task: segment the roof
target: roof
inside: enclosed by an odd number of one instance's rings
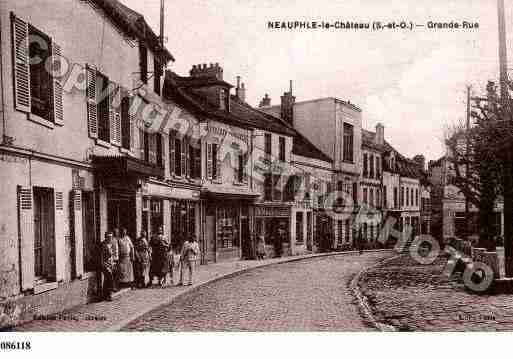
[[[214,77],[205,76],[201,77],[183,77],[175,74],[174,79],[178,87],[186,87],[195,88],[200,87],[217,86],[221,86],[231,88],[234,86],[222,80],[220,80]]]
[[[327,155],[319,149],[304,136],[296,130],[297,133],[293,141],[293,146],[292,153],[305,157],[318,159],[329,163],[333,163],[333,160]]]
[[[386,153],[395,152],[396,154],[396,169],[391,169],[385,160],[383,164],[383,170],[388,172],[397,173],[403,177],[412,178],[416,178],[420,180],[422,184],[429,184],[427,172],[415,161],[407,158],[398,151],[385,140],[383,145],[378,145],[375,141],[376,134],[377,133],[362,129],[362,145],[372,149]]]
[[[190,90],[197,86],[188,86],[192,83],[195,83],[193,79],[179,76],[173,72],[168,70],[166,74],[163,93],[165,98],[173,101],[182,106],[201,120],[213,119],[227,124],[249,129],[257,128],[274,132],[290,136],[295,136],[294,132],[286,126],[269,120],[263,113],[251,107],[248,103],[242,102],[234,96],[230,96],[230,111],[221,110],[208,103],[204,97]]]
[[[156,55],[161,57],[167,62],[175,60],[171,53],[164,47],[161,47],[159,36],[157,36],[145,20],[144,16],[123,4],[118,0],[93,0],[94,3],[105,12],[107,16],[129,36],[132,36],[145,42]]]

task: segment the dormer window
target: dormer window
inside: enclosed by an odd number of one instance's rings
[[[219,106],[221,110],[229,111],[229,93],[227,89],[221,89],[220,92],[220,106]]]

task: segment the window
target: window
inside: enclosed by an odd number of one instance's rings
[[[368,190],[369,189],[365,188],[363,190],[363,203],[366,204],[368,203]]]
[[[385,185],[383,188],[383,201],[382,201],[385,208],[387,208],[387,188]]]
[[[51,56],[51,42],[48,36],[29,25],[29,33],[32,38],[37,39],[37,41],[30,41],[29,53],[30,59],[38,59],[35,61],[31,61],[30,68],[30,84],[31,106],[31,112],[36,115],[48,121],[52,121],[52,110],[51,97],[53,84],[50,72],[45,69],[46,60]]]
[[[98,127],[98,138],[103,141],[110,142],[110,112],[109,114],[110,106],[110,96],[108,95],[109,89],[109,79],[104,75],[97,71],[96,82],[101,94],[105,94],[98,100],[100,100],[97,105]]]
[[[356,182],[354,182],[352,186],[352,195],[353,203],[356,204],[358,203],[358,186]]]
[[[404,206],[405,202],[405,188],[401,186],[401,197],[400,202],[401,200],[401,206]]]
[[[223,89],[220,90],[219,95],[219,108],[222,110],[229,111],[229,92],[228,90],[223,88]]]
[[[372,224],[370,224],[370,241],[372,242],[374,239],[374,225]]]
[[[272,149],[271,134],[267,133],[264,136],[264,146],[265,154],[268,155],[272,155]]]
[[[406,201],[406,206],[410,206],[409,205],[410,192],[408,187],[405,188],[406,192],[406,198],[405,203]]]
[[[374,178],[374,157],[371,153],[370,158],[370,162],[369,166],[370,170],[370,178]]]
[[[368,225],[369,224],[365,223],[363,225],[363,237],[366,242],[368,239]]]
[[[219,169],[217,158],[218,160],[218,145],[216,144],[212,144],[212,165],[213,163],[212,170],[212,177],[214,178],[218,178],[220,174],[220,167]]]
[[[161,94],[161,83],[162,67],[158,59],[154,58],[154,92],[159,95]]]
[[[217,211],[217,216],[218,220],[217,227],[217,241],[220,248],[227,248],[238,247],[239,243],[239,223],[238,208],[234,206],[229,207],[219,207]]]
[[[140,74],[141,82],[145,84],[148,84],[148,51],[146,47],[143,43],[139,43],[140,67]]]
[[[181,176],[183,175],[182,170],[182,140],[179,138],[174,137],[174,142],[174,172],[176,176]]]
[[[34,203],[34,274],[37,279],[48,279],[55,276],[55,253],[54,249],[55,243],[55,227],[54,204],[54,191],[50,188],[34,187],[33,191]]]
[[[244,175],[245,159],[245,155],[241,154],[239,154],[238,157],[238,162],[237,177],[237,181],[239,182],[243,182],[244,180]]]
[[[363,155],[363,176],[365,179],[368,175],[368,156],[365,152]]]
[[[285,162],[286,159],[285,154],[285,138],[283,137],[279,137],[279,161],[284,162]]]
[[[149,135],[148,133],[143,131],[142,133],[143,137],[143,146],[144,146],[143,150],[144,156],[143,155],[143,160],[147,162],[150,161],[150,146]]]
[[[154,136],[155,136],[156,144],[156,164],[161,167],[163,167],[163,155],[162,151],[163,151],[162,141],[162,137],[161,133],[155,133]]]
[[[344,122],[343,129],[343,141],[344,139],[343,148],[343,161],[346,162],[353,162],[353,145],[354,129],[352,125],[345,123]]]
[[[418,206],[419,204],[419,191],[417,188],[415,191],[415,205]]]
[[[381,158],[377,156],[376,159],[376,177],[378,180],[381,176]]]
[[[281,175],[269,173],[265,173],[264,176],[264,200],[269,201],[282,201],[282,192],[280,187],[281,185]]]
[[[414,191],[412,187],[410,190],[410,205],[413,206],[414,204]]]
[[[348,243],[350,242],[350,220],[348,219],[346,219],[345,226],[345,242]]]
[[[398,208],[398,188],[396,187],[394,187],[394,208]]]
[[[339,181],[341,180],[337,181],[337,191],[342,192],[343,190],[343,181]]]
[[[374,206],[375,205],[374,200],[374,190],[372,187],[370,190],[370,201],[369,201],[371,206]]]
[[[130,102],[129,97],[127,97],[125,92],[122,97],[121,110],[121,121],[122,143],[122,148],[130,150],[131,146],[131,137],[130,118],[129,114]]]
[[[177,251],[181,249],[184,239],[196,233],[196,225],[195,206],[194,202],[183,200],[170,200],[171,231],[171,244],[174,250]]]
[[[342,244],[343,242],[343,221],[341,220],[337,220],[337,240],[339,244]]]
[[[296,242],[298,243],[302,243],[304,242],[303,223],[303,213],[301,212],[297,212],[296,215]]]

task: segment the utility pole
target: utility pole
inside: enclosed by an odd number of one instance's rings
[[[164,47],[164,24],[165,4],[165,0],[161,0],[160,15],[160,43],[163,50]]]
[[[503,195],[504,201],[504,205],[503,209],[504,213],[504,243],[505,263],[506,277],[513,277],[513,225],[511,222],[513,215],[513,184],[513,173],[512,163],[513,159],[512,155],[513,149],[511,144],[506,148],[505,159],[503,166],[503,185],[504,191]],[[498,8],[499,57],[500,73],[500,89],[502,113],[506,115],[509,111],[510,105],[508,85],[507,62],[506,31],[505,13],[504,0],[497,0]]]
[[[471,87],[469,84],[467,87],[467,98],[466,121],[466,148],[465,152],[466,152],[465,176],[468,184],[469,183],[470,161],[469,157],[470,155],[470,130],[471,108],[470,102],[471,100]],[[465,196],[465,211],[467,239],[471,235],[470,214],[469,206],[470,208],[469,200],[468,196]]]

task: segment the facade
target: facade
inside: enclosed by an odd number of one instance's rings
[[[161,224],[169,234],[173,208],[187,202],[189,219],[199,217],[199,186],[183,177],[176,180],[169,170],[169,157],[164,155],[169,141],[159,133],[140,125],[148,109],[167,108],[160,95],[163,67],[174,58],[160,43],[141,15],[127,8],[115,0],[84,1],[76,0],[66,2],[47,0],[36,8],[30,1],[4,1],[1,5],[2,58],[1,67],[3,81],[2,98],[3,119],[0,169],[3,222],[0,237],[2,280],[0,300],[16,302],[18,315],[31,318],[31,313],[48,314],[95,298],[99,284],[97,248],[105,232],[125,228],[133,239],[143,229],[152,234]],[[187,230],[199,234],[197,221]]]
[[[435,161],[430,161],[428,168],[429,178],[431,185],[432,210],[433,214],[432,222],[433,230],[437,238],[440,238],[445,241],[450,238],[465,238],[468,229],[470,229],[472,239],[477,239],[479,231],[478,223],[478,209],[471,203],[469,203],[469,213],[470,223],[467,223],[467,216],[465,210],[465,198],[458,188],[451,183],[451,176],[454,176],[454,170],[450,168],[452,165],[447,155]],[[500,198],[495,205],[495,220],[496,236],[504,236],[504,223],[503,202]]]

